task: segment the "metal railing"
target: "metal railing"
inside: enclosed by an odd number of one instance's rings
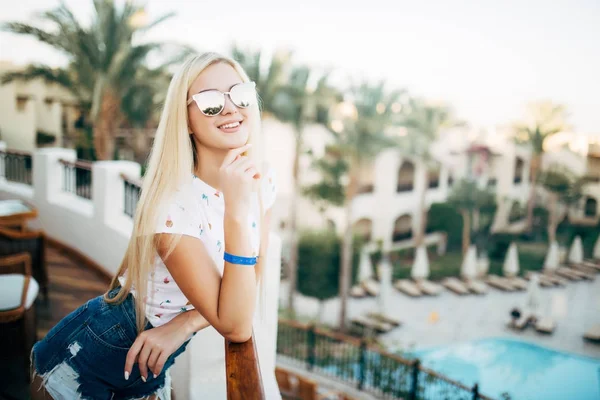
[[[2,150],[0,153],[0,175],[8,181],[32,185],[32,157],[31,153],[11,150]]]
[[[471,388],[422,366],[418,359],[408,359],[392,354],[368,344],[366,340],[326,331],[309,324],[304,324],[294,321],[279,319],[277,342],[277,353],[279,357],[284,357],[287,362],[310,371],[345,383],[383,399],[435,400],[439,399],[490,400],[492,399],[479,393],[478,384]]]
[[[86,199],[92,199],[92,163],[88,161],[82,161],[80,160],[73,162],[61,159],[59,161],[63,167],[63,185],[62,187],[63,191],[69,192]]]
[[[137,179],[131,178],[124,174],[120,174],[123,181],[124,187],[123,209],[125,214],[132,218],[134,217],[137,204],[139,200],[141,189],[142,182]]]

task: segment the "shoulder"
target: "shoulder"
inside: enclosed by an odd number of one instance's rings
[[[200,226],[201,224],[202,206],[201,202],[195,199],[191,182],[179,187],[176,192],[166,196],[164,198],[159,206],[155,232],[158,233],[164,233],[183,234],[195,237],[200,238],[201,232]]]

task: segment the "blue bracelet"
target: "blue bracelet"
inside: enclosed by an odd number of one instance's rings
[[[257,262],[257,257],[246,257],[236,256],[226,252],[224,252],[224,259],[225,261],[233,264],[244,265],[249,265],[254,266]]]

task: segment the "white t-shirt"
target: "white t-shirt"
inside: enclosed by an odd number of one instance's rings
[[[225,247],[224,240],[224,195],[194,175],[188,187],[183,187],[178,190],[174,197],[159,213],[159,217],[155,231],[157,233],[168,233],[188,235],[202,240],[222,277],[224,266],[223,256]],[[156,254],[153,271],[149,274],[146,302],[146,315],[149,322],[156,328],[168,322],[180,313],[194,308],[179,288],[159,255]],[[260,242],[260,211],[257,193],[252,200],[251,210],[248,220],[251,234],[250,238],[253,251],[253,255],[258,255]],[[266,174],[263,178],[261,187],[264,212],[273,206],[276,196],[276,188],[275,175],[273,169],[268,169]],[[122,286],[125,281],[125,277],[118,277]],[[132,289],[134,296],[136,291]]]

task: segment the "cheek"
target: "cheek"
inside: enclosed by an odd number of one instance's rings
[[[213,127],[212,122],[209,118],[203,115],[199,112],[197,113],[193,112],[188,116],[191,130],[197,137],[204,135]]]

